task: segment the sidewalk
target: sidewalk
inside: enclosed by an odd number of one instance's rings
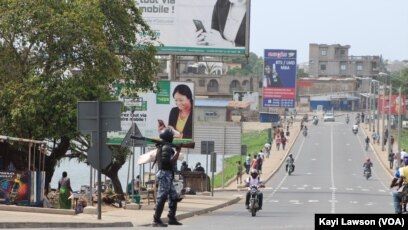
[[[153,213],[154,203],[149,204],[142,204],[141,209],[133,210],[123,208],[111,209],[107,211],[102,210],[101,219],[98,220],[96,207],[86,207],[83,213],[75,214],[73,210],[67,210],[27,207],[8,205],[0,205],[0,228],[82,228],[105,227],[124,227],[147,226],[151,224],[153,217]],[[177,218],[179,220],[213,211],[217,209],[222,208],[240,201],[244,194],[243,192],[233,196],[225,191],[240,191],[245,189],[243,185],[237,186],[235,177],[224,189],[215,189],[214,196],[206,195],[187,195],[182,201],[178,203]],[[300,122],[296,121],[293,125],[289,127],[290,133],[289,139],[284,152],[281,148],[278,152],[273,142],[270,157],[264,161],[262,172],[263,180],[266,181],[270,179],[279,168],[289,152],[299,133],[300,127]],[[167,204],[162,216],[163,221],[167,223]],[[245,173],[242,179],[246,179]]]
[[[391,178],[395,173],[395,169],[390,169],[389,165],[387,148],[388,146],[385,147],[383,152],[381,145],[381,140],[379,144],[375,143],[372,143],[372,139],[371,136],[372,132],[369,131],[369,125],[367,124],[362,124],[361,126],[365,136],[369,136],[370,138],[370,142],[371,150],[373,150],[375,155],[380,162],[382,167],[388,172],[389,172]],[[395,140],[394,145],[395,146],[399,145],[398,144],[398,140]],[[384,127],[382,125],[381,119],[380,122],[380,127]]]

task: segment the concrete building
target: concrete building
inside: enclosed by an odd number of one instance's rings
[[[369,78],[378,77],[380,72],[385,72],[384,64],[381,56],[354,56],[349,54],[350,45],[333,44],[333,45],[311,43],[309,46],[309,77],[350,77]]]

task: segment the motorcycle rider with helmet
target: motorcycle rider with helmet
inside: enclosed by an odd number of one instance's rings
[[[246,180],[246,187],[252,188],[251,187],[251,186],[264,187],[262,180],[261,180],[257,170],[255,169],[251,169],[250,177]],[[259,205],[259,210],[263,209],[262,208],[263,200],[263,196],[262,192],[258,189]],[[249,209],[249,205],[250,189],[249,189],[246,195],[246,202],[245,200],[246,209]]]
[[[295,161],[292,154],[289,154],[289,156],[286,160],[286,172],[288,172],[288,167],[290,163],[293,165],[293,172],[295,169],[295,165],[294,163]]]
[[[373,163],[371,162],[369,157],[367,157],[367,158],[363,165],[364,169],[363,173],[367,171],[367,172],[371,174],[371,167],[373,167]]]

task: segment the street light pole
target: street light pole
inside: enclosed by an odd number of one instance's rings
[[[392,99],[391,101],[392,95],[392,85],[390,82],[389,89],[389,96],[388,109],[389,107],[388,113],[387,126],[388,134],[387,138],[388,146],[387,151],[389,155],[391,152],[391,142],[390,144],[391,136],[391,111]]]
[[[397,136],[398,144],[398,151],[397,155],[398,159],[397,164],[395,167],[399,168],[400,164],[400,160],[401,146],[401,133],[402,123],[401,119],[402,119],[401,115],[403,106],[402,105],[403,99],[402,101],[401,91],[401,87],[399,87],[399,93],[398,110],[398,132]]]
[[[385,151],[384,147],[385,133],[385,84],[383,85],[382,102],[382,128],[381,143],[381,147],[382,151]]]

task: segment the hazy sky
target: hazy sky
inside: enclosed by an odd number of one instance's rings
[[[382,55],[384,59],[393,60],[408,60],[408,0],[251,0],[251,15],[250,52],[254,52],[259,56],[263,56],[263,49],[293,49],[298,51],[298,63],[308,62],[309,57],[309,43],[350,45],[349,55]]]

